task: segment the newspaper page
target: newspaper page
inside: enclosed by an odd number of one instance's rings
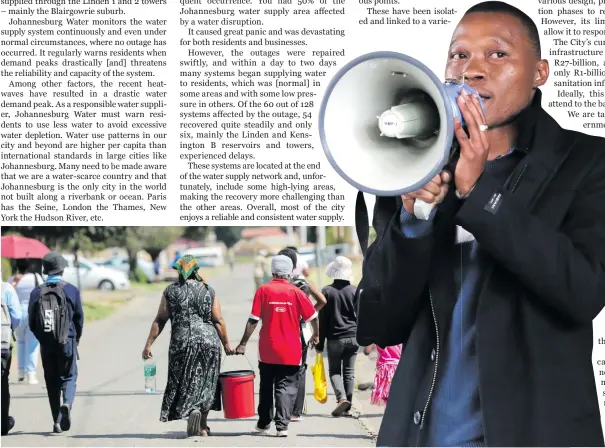
[[[77,439],[52,439],[58,445],[150,445],[182,437],[212,435],[217,446],[251,446],[259,443],[250,432],[283,436],[285,446],[529,445],[602,445],[602,410],[605,405],[605,337],[601,299],[604,283],[602,189],[599,153],[605,133],[605,0],[509,0],[502,2],[419,0],[0,0],[0,211],[3,285],[14,285],[25,316],[16,332],[11,364],[3,359],[3,446],[41,446],[49,443],[45,432],[64,432]],[[472,219],[461,214],[455,224],[456,261],[435,278],[459,269],[458,294],[446,319],[456,330],[440,334],[438,296],[423,361],[415,360],[407,318],[400,318],[406,339],[401,346],[359,348],[360,332],[337,350],[329,335],[324,353],[327,378],[304,372],[322,368],[314,350],[301,351],[302,374],[282,378],[290,392],[281,396],[274,422],[262,420],[270,407],[259,384],[264,346],[258,329],[244,348],[255,295],[277,275],[284,257],[290,259],[290,277],[304,279],[321,293],[308,293],[317,309],[328,286],[351,281],[364,304],[362,274],[370,284],[387,271],[389,286],[409,278],[399,264],[363,272],[363,213],[368,212],[370,242],[390,224],[405,233],[406,218],[417,224],[439,218],[439,206],[420,208],[421,198],[431,202],[453,188],[465,204],[484,198],[473,232],[463,226]],[[246,357],[221,358],[255,386],[231,399],[218,372],[212,387],[222,383],[222,407],[213,403],[208,425],[199,403],[177,413],[167,409],[180,391],[171,378],[182,374],[199,391],[205,388],[196,378],[214,378],[210,370],[174,372],[177,339],[164,336],[161,299],[170,302],[168,285],[180,282],[179,260],[187,255],[220,299],[229,337],[218,331],[217,348],[224,356],[240,350]],[[47,254],[60,254],[61,278],[80,290],[86,330],[68,359],[79,359],[59,402],[52,398],[48,358],[28,324],[29,291],[17,286],[32,271],[53,280]],[[539,89],[542,109],[555,121],[518,149],[517,118]],[[372,220],[377,199],[404,196],[404,205],[391,220]],[[500,161],[510,178],[502,189],[486,194],[483,172]],[[469,378],[471,402],[443,393],[444,382]],[[474,270],[491,281],[471,304],[462,291],[473,287]],[[449,183],[440,174],[455,152],[466,159]],[[410,359],[399,376],[378,375],[384,365],[395,365]],[[400,406],[385,407],[388,392],[391,383]],[[499,366],[481,360],[491,344]],[[430,424],[442,418],[450,427],[442,435]],[[495,154],[493,149],[510,140],[513,149]],[[399,261],[382,246],[378,258]],[[480,312],[491,303],[506,304],[498,311]],[[5,388],[10,387],[10,413],[5,414]],[[423,376],[429,382],[411,385],[405,382]],[[489,394],[500,397],[500,404],[487,404]],[[328,406],[316,397],[327,390]],[[499,392],[486,392],[492,379]],[[503,219],[510,209],[521,214]],[[203,369],[218,368],[215,359]],[[357,205],[362,191],[366,207]],[[587,363],[591,352],[594,377]]]

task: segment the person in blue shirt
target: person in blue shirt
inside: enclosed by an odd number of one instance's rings
[[[69,317],[69,336],[65,344],[58,344],[54,341],[41,337],[44,333],[44,328],[40,328],[37,318],[38,305],[40,301],[42,289],[38,287],[32,291],[29,304],[29,323],[32,331],[40,341],[41,355],[47,392],[54,424],[52,432],[57,433],[70,430],[71,424],[71,413],[76,391],[76,380],[78,375],[77,364],[77,349],[83,330],[84,316],[80,294],[79,290],[73,285],[62,280],[63,272],[68,263],[61,254],[56,252],[51,252],[44,257],[43,262],[44,272],[48,277],[45,283],[62,289],[67,301],[67,306]]]
[[[10,399],[9,382],[9,378],[12,355],[12,330],[18,327],[22,318],[22,311],[16,291],[9,283],[3,282],[1,284],[2,307],[6,306],[10,319],[10,323],[4,321],[4,311],[2,322],[3,329],[2,329],[1,380],[1,436],[5,435],[15,426],[15,419],[9,415]],[[10,331],[5,331],[5,325],[10,325]]]

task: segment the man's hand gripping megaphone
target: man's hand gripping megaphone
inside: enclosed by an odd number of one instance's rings
[[[410,193],[402,195],[403,205],[406,211],[420,219],[429,219],[431,212],[446,197],[453,177],[457,197],[461,200],[469,196],[483,172],[489,152],[489,143],[487,133],[488,126],[477,94],[471,94],[463,88],[456,101],[466,125],[465,129],[458,118],[454,118],[454,128],[456,139],[456,148],[452,151],[450,160],[441,172],[421,188]]]

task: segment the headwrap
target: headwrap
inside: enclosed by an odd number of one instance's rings
[[[271,270],[272,274],[281,275],[288,275],[292,274],[293,266],[292,260],[288,257],[284,255],[278,255],[273,257],[271,261]]]
[[[201,281],[201,278],[198,272],[199,266],[197,259],[191,255],[184,255],[175,261],[172,267],[179,272],[182,278],[186,280],[193,276],[198,280]]]

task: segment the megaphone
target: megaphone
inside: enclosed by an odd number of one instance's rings
[[[454,80],[440,81],[432,71],[412,57],[396,52],[374,52],[357,57],[339,70],[328,85],[320,107],[319,120],[319,130],[322,147],[330,164],[344,180],[359,190],[377,196],[397,196],[417,190],[427,183],[450,162],[454,140],[454,117],[458,118],[464,127],[464,120],[456,102],[458,96],[464,88],[470,93],[477,93],[469,85]],[[414,213],[419,219],[428,219],[433,206],[416,199]]]

